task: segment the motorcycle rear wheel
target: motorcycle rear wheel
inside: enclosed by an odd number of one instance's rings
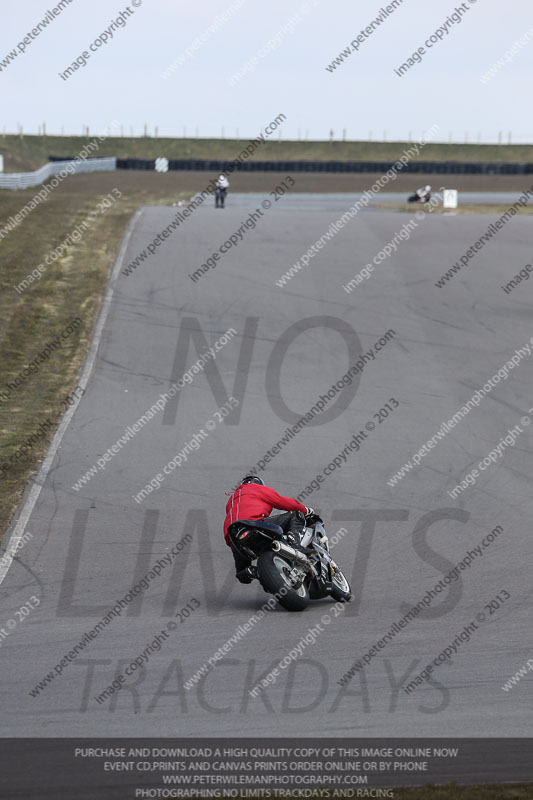
[[[277,553],[267,550],[260,554],[257,563],[259,580],[265,592],[273,594],[282,607],[289,611],[303,611],[309,603],[309,594],[305,582],[297,589],[293,588],[288,576],[293,567],[289,561]]]

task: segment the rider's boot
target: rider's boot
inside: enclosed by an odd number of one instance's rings
[[[307,553],[307,549],[301,545],[300,536],[291,532],[286,535],[287,543],[296,550],[303,553]]]
[[[236,577],[238,581],[244,584],[250,584],[253,580],[258,578],[258,572],[256,566],[251,565],[236,573]]]
[[[306,548],[301,545],[301,538],[303,534],[305,526],[305,518],[302,512],[295,512],[289,528],[285,533],[285,537],[289,545],[300,552],[305,553],[309,552]]]

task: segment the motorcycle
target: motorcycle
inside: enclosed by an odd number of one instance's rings
[[[227,187],[216,186],[215,193],[215,206],[216,208],[220,207],[224,208],[225,199],[227,192]]]
[[[323,521],[318,514],[307,515],[304,530],[301,539],[301,545],[305,552],[297,550],[287,543],[283,529],[268,518],[259,520],[242,520],[232,523],[229,532],[234,545],[243,556],[257,561],[258,579],[266,593],[273,594],[281,606],[289,611],[303,611],[308,605],[310,600],[331,596],[336,602],[348,602],[351,598],[351,588],[346,578],[330,554],[329,545]]]
[[[411,194],[413,195],[408,196],[407,201],[408,203],[417,202],[428,202],[431,198],[431,193],[427,193],[421,197],[418,193]]]

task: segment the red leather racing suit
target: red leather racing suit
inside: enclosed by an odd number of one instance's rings
[[[272,488],[259,484],[247,483],[240,486],[231,494],[226,505],[226,515],[224,523],[224,535],[226,544],[230,546],[227,530],[230,524],[239,520],[246,519],[257,520],[269,516],[273,508],[288,511],[299,511],[305,514],[307,508],[297,500],[280,495]]]

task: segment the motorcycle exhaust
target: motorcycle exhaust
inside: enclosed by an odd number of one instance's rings
[[[312,569],[305,555],[284,543],[277,540],[272,543],[272,549],[276,552],[280,552],[288,557],[297,564],[303,567],[308,571]]]

